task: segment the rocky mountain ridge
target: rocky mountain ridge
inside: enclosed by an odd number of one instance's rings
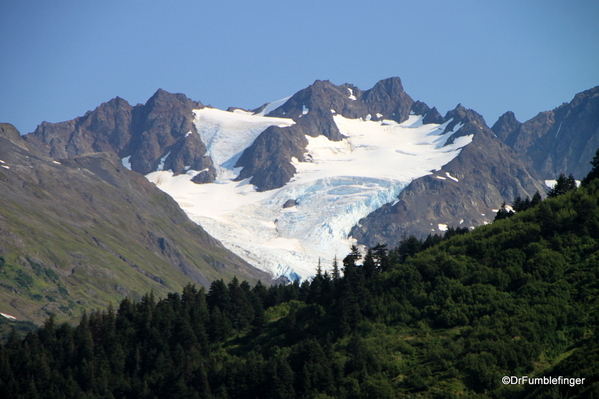
[[[521,156],[530,161],[533,168],[543,179],[555,179],[560,173],[573,174],[576,178],[580,179],[586,175],[590,169],[589,163],[599,145],[599,86],[577,94],[570,103],[565,103],[550,111],[544,111],[528,121],[521,123],[517,121],[513,113],[507,113],[501,116],[492,129],[498,137],[504,141]]]
[[[116,154],[120,158],[127,158],[132,170],[145,175],[161,167],[172,170],[176,173],[182,173],[186,165],[198,170],[208,169],[208,173],[202,173],[203,182],[213,181],[215,172],[210,158],[204,156],[206,147],[195,133],[195,128],[191,116],[192,110],[204,107],[202,103],[191,100],[182,94],[172,94],[160,89],[143,105],[132,106],[123,99],[118,97],[102,104],[93,111],[89,111],[85,115],[66,122],[56,123],[42,122],[34,132],[23,136],[33,151],[55,158],[66,158],[92,152],[108,152]]]
[[[464,125],[448,141],[462,135],[473,135],[473,141],[463,148],[458,156],[440,169],[427,176],[415,180],[402,191],[394,204],[387,204],[360,221],[349,233],[362,244],[372,246],[382,243],[394,247],[405,234],[413,234],[422,239],[429,234],[442,234],[447,227],[467,227],[490,223],[494,218],[494,212],[502,202],[509,201],[519,195],[532,197],[536,191],[545,192],[546,188],[539,180],[506,144],[500,141],[486,125],[482,116],[459,105],[453,110],[448,112],[444,119],[454,125],[459,123]]]
[[[305,136],[316,137],[322,135],[333,141],[341,140],[342,136],[332,117],[338,114],[350,119],[378,120],[389,119],[401,123],[408,118],[414,101],[405,93],[400,79],[395,77],[379,81],[372,89],[365,91],[348,84],[337,86],[328,81],[317,81],[306,89],[301,90],[295,94],[281,106],[271,112],[266,116],[292,118],[296,123],[292,126],[281,128],[273,126],[264,131],[256,140],[253,145],[246,149],[235,166],[243,168],[237,179],[242,180],[251,177],[250,183],[254,184],[258,190],[263,191],[281,187],[291,179],[296,171],[290,161],[294,157],[303,161],[308,142]]]
[[[598,87],[578,94],[572,102],[546,112],[524,123],[519,122],[512,112],[505,113],[490,129],[481,115],[460,105],[443,116],[437,110],[420,101],[414,101],[404,90],[398,77],[381,80],[372,89],[364,91],[351,84],[335,85],[328,81],[318,81],[293,95],[281,105],[266,114],[271,117],[286,118],[296,123],[289,126],[271,126],[264,129],[236,160],[237,181],[247,180],[260,192],[278,189],[292,181],[298,172],[297,162],[312,162],[306,155],[310,138],[325,137],[332,143],[346,140],[334,119],[340,116],[354,120],[396,123],[404,122],[412,115],[422,115],[421,123],[445,125],[443,133],[454,132],[444,145],[450,145],[463,136],[473,136],[472,142],[464,147],[455,159],[429,175],[417,178],[402,191],[395,202],[388,203],[361,220],[349,233],[361,244],[372,245],[384,243],[394,246],[404,234],[423,237],[431,233],[441,233],[449,226],[473,227],[493,221],[495,210],[504,202],[510,203],[516,196],[527,197],[546,190],[543,179],[553,179],[559,173],[573,173],[579,178],[589,171],[588,163],[599,144]],[[172,94],[159,90],[146,104],[132,107],[122,99],[115,99],[80,118],[59,124],[43,124],[33,133],[26,136],[28,144],[47,155],[71,156],[91,150],[111,151],[130,165],[131,169],[143,174],[158,170],[171,170],[175,175],[195,170],[194,183],[210,183],[216,178],[215,165],[197,131],[192,110],[204,108],[203,103],[192,101],[182,94]],[[263,113],[266,105],[251,112],[231,107],[230,112]]]

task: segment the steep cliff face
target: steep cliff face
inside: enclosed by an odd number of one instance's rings
[[[514,113],[512,111],[508,111],[499,118],[492,127],[491,129],[500,140],[506,142],[510,134],[514,132],[519,129],[522,123],[517,120]]]
[[[550,111],[541,112],[533,118],[521,124],[507,121],[513,118],[509,113],[504,115],[493,127],[493,131],[515,151],[521,156],[528,159],[538,174],[545,179],[553,179],[561,173],[572,174],[578,179],[584,177],[590,169],[590,162],[599,146],[599,87],[594,88],[577,94],[571,102],[562,105]]]
[[[128,102],[118,97],[73,120],[59,123],[51,123],[43,122],[33,133],[26,135],[25,139],[32,150],[51,157],[66,158],[93,152],[110,152],[126,159],[132,170],[144,174],[160,169],[171,169],[176,175],[184,172],[186,167],[196,170],[208,169],[208,173],[202,174],[205,181],[213,181],[215,173],[211,158],[205,156],[206,148],[194,129],[192,110],[204,107],[201,103],[193,101],[182,94],[172,94],[160,89],[143,105],[131,106]]]

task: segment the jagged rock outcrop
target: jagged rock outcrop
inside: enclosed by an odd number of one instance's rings
[[[439,113],[436,107],[430,108],[426,103],[419,101],[415,101],[412,105],[411,109],[411,113],[418,115],[423,115],[423,124],[429,124],[433,123],[438,124],[443,124],[444,120],[443,116]]]
[[[17,129],[11,124],[5,123],[0,123],[0,138],[3,138],[7,140],[11,143],[15,145],[24,150],[28,150],[28,149],[24,140]]]
[[[496,135],[499,139],[505,142],[508,139],[509,135],[519,129],[522,123],[517,120],[514,113],[512,111],[508,111],[499,118],[497,122],[493,125],[491,129]]]
[[[236,180],[242,180],[251,177],[250,181],[258,190],[263,191],[281,187],[291,179],[297,171],[291,162],[292,156],[303,162],[306,147],[308,142],[301,129],[280,128],[276,126],[271,126],[258,136],[252,145],[244,151],[237,163],[236,167],[244,166]]]
[[[451,121],[449,125],[455,126],[461,123],[462,127],[448,139],[447,144],[451,143],[456,137],[474,135],[472,142],[463,148],[458,156],[438,171],[413,181],[400,194],[396,203],[385,205],[361,220],[351,231],[350,235],[357,239],[360,244],[371,246],[382,243],[395,247],[404,234],[425,238],[429,234],[441,234],[446,227],[469,227],[491,222],[495,215],[492,209],[498,209],[502,202],[511,202],[517,195],[532,197],[537,190],[544,194],[546,189],[539,180],[507,145],[500,141],[485,123],[483,118],[475,112],[459,105],[453,110],[448,112],[444,118],[445,122]]]
[[[304,155],[308,142],[305,136],[315,137],[323,135],[333,141],[338,141],[343,138],[332,117],[336,114],[349,118],[360,118],[374,120],[388,119],[403,122],[408,118],[414,102],[404,90],[400,79],[396,77],[379,81],[371,90],[363,91],[352,85],[346,84],[337,86],[328,81],[317,81],[312,85],[296,93],[285,104],[269,113],[267,116],[291,118],[296,122],[293,126],[281,128],[272,126],[265,130],[250,147],[246,149],[235,166],[243,168],[236,180],[251,178],[250,182],[260,191],[264,191],[281,187],[291,179],[297,171],[291,162],[292,156],[304,162]]]
[[[317,80],[314,84],[294,94],[285,104],[269,113],[268,116],[293,118],[299,125],[301,118],[307,117],[313,109],[331,117],[336,114],[349,118],[359,118],[377,120],[388,119],[403,122],[408,118],[414,101],[404,90],[400,78],[393,77],[379,81],[372,89],[363,91],[353,85],[345,84],[337,86],[328,81]],[[333,140],[339,140],[340,137],[326,131],[318,134],[314,133],[305,133],[314,136],[322,134]]]
[[[193,101],[182,94],[172,94],[160,89],[143,105],[132,106],[122,98],[117,97],[78,118],[66,122],[54,123],[43,122],[34,132],[23,137],[33,151],[55,158],[67,158],[93,152],[112,152],[120,158],[128,158],[132,170],[146,174],[158,169],[171,170],[176,174],[184,173],[186,167],[196,170],[209,170],[202,176],[208,181],[214,181],[215,171],[211,159],[205,155],[206,148],[196,131],[193,122],[192,110],[203,107],[202,103]]]
[[[404,91],[400,78],[394,77],[377,82],[373,88],[364,92],[360,99],[366,104],[369,114],[373,115],[373,120],[387,119],[394,120],[400,123],[408,119],[413,102],[412,98]],[[383,116],[374,118],[378,114]]]
[[[529,159],[533,167],[543,179],[553,179],[561,173],[572,174],[578,179],[583,178],[590,169],[590,163],[599,145],[599,86],[577,94],[571,102],[562,105],[550,111],[541,112],[533,118],[521,124],[505,122],[512,117],[503,115],[494,126],[494,130],[500,139],[504,140],[509,146],[521,156]]]

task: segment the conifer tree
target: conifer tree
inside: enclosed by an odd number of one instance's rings
[[[362,265],[364,275],[367,280],[372,278],[375,274],[377,270],[377,266],[375,262],[375,260],[372,249],[368,249],[366,256],[364,258],[363,267]]]
[[[574,190],[577,188],[576,182],[572,174],[567,177],[562,172],[558,178],[554,187],[548,192],[547,197],[550,198],[554,198],[558,196]]]
[[[533,207],[539,204],[542,200],[541,194],[540,194],[538,190],[537,190],[533,197],[531,201],[531,207]]]
[[[405,232],[403,237],[399,244],[398,250],[399,256],[399,262],[404,264],[408,257],[413,256],[421,250],[422,244],[413,234],[406,238]]]
[[[590,163],[592,167],[591,171],[585,177],[581,182],[581,185],[585,186],[589,184],[593,179],[599,178],[599,150],[598,148],[593,159]]]
[[[332,270],[332,277],[334,281],[339,280],[340,276],[340,273],[338,263],[337,256],[336,254],[333,261]]]
[[[507,209],[507,206],[505,202],[503,202],[495,217],[494,221],[505,219],[510,217],[514,215],[513,211]],[[520,202],[518,206],[522,209],[522,203]]]
[[[378,271],[382,272],[386,272],[390,270],[391,263],[388,255],[387,244],[377,244],[373,249],[373,254]]]
[[[524,210],[523,205],[523,201],[520,196],[517,196],[513,203],[513,209],[517,212]],[[505,202],[504,203],[505,205]]]

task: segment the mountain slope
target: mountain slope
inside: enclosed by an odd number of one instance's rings
[[[0,254],[2,258],[2,283],[0,287],[0,311],[14,316],[39,322],[52,313],[61,319],[79,316],[83,310],[106,306],[109,301],[115,302],[126,296],[135,297],[151,289],[158,294],[180,289],[191,281],[205,286],[217,278],[231,279],[235,274],[250,281],[269,280],[269,276],[255,269],[227,250],[200,227],[190,221],[173,200],[140,175],[124,168],[118,158],[107,153],[92,153],[57,159],[37,155],[27,150],[26,143],[12,125],[0,124]]]
[[[595,149],[599,147],[599,86],[577,94],[571,102],[562,105],[550,111],[542,112],[528,121],[521,123],[515,121],[513,114],[507,113],[502,116],[491,129],[520,155],[528,158],[536,171],[544,179],[555,179],[560,173],[573,174],[575,178],[580,179],[586,175],[590,169],[589,162],[593,157]]]
[[[239,183],[235,177],[238,169],[234,167],[241,146],[238,140],[249,143],[260,129],[252,127],[275,123],[282,134],[298,125],[292,119],[267,117],[207,109],[195,110],[197,131],[207,145],[208,153],[218,164],[216,182],[202,185],[193,184],[193,177],[202,172],[189,170],[186,175],[175,175],[169,171],[158,171],[147,175],[148,179],[175,198],[192,219],[202,225],[212,235],[219,238],[225,245],[248,261],[278,276],[282,274],[291,278],[312,276],[319,259],[326,265],[332,264],[334,257],[342,255],[353,242],[348,236],[349,230],[359,219],[395,198],[410,181],[444,165],[456,156],[473,138],[469,135],[460,135],[444,125],[430,124],[424,125],[422,116],[412,115],[401,124],[391,120],[376,121],[346,118],[340,115],[332,115],[332,123],[341,135],[341,140],[332,140],[322,135],[315,137],[306,134],[303,139],[308,143],[303,151],[303,162],[293,157],[290,163],[294,170],[293,179],[282,187],[265,191],[253,186],[249,178]],[[260,133],[254,143],[266,134]],[[455,124],[454,129],[459,130],[460,126]]]
[[[457,157],[433,173],[415,180],[400,193],[397,202],[386,204],[363,219],[351,230],[350,235],[356,238],[361,245],[374,246],[380,243],[395,247],[404,235],[413,235],[423,238],[430,234],[441,234],[448,226],[459,227],[473,227],[491,222],[494,218],[493,210],[498,208],[502,202],[510,202],[517,196],[532,197],[537,190],[543,193],[546,189],[536,177],[507,145],[498,140],[479,114],[460,106],[449,112],[444,119],[451,125],[461,124],[459,135],[473,135],[472,143],[466,146]]]

